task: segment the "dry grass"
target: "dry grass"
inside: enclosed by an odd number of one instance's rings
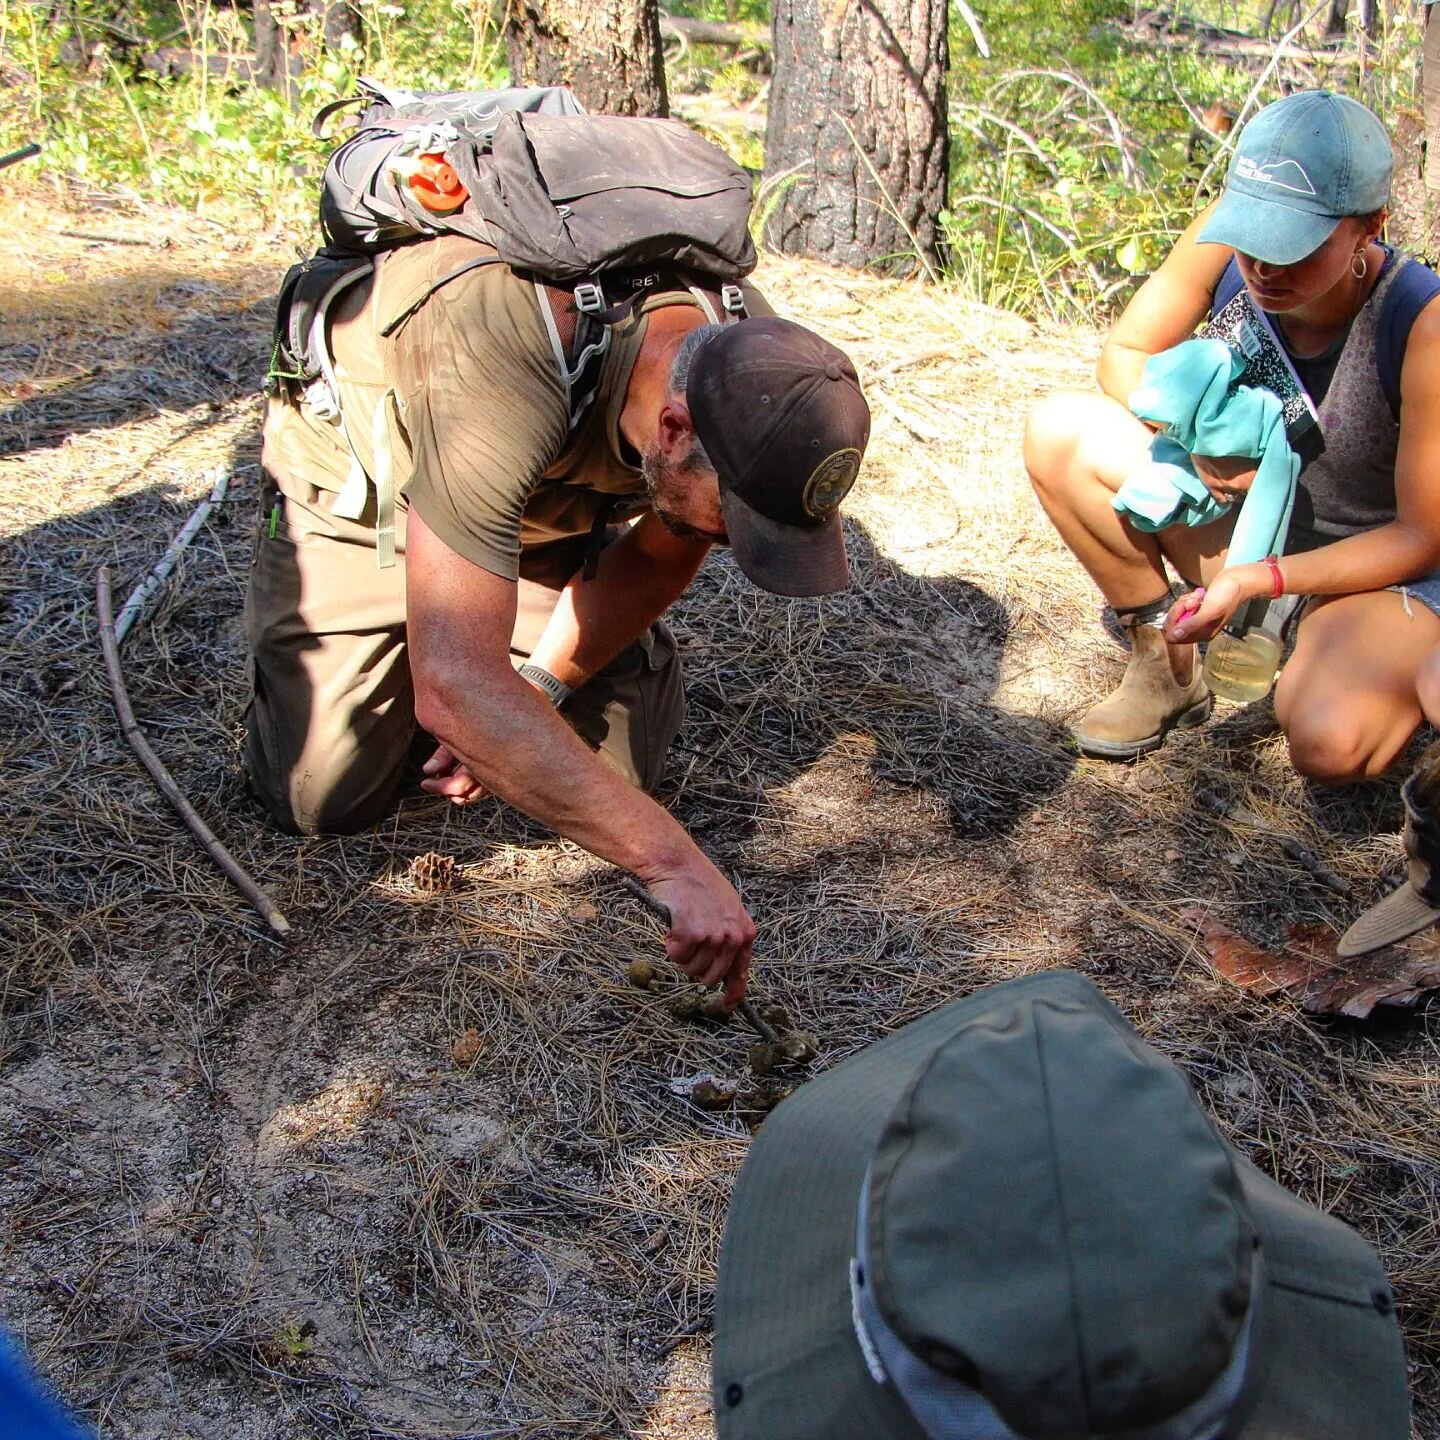
[[[740,1080],[748,1035],[673,1020],[667,999],[625,986],[626,961],[656,954],[656,925],[593,859],[493,804],[465,813],[417,799],[373,835],[303,842],[267,830],[239,780],[234,737],[245,685],[238,622],[256,474],[256,400],[269,299],[292,247],[286,236],[229,236],[170,215],[54,215],[32,200],[0,239],[5,563],[0,579],[5,829],[0,837],[3,1028],[0,1032],[0,1311],[67,1395],[118,1437],[626,1436],[678,1440],[709,1435],[706,1329],[721,1220],[754,1114],[696,1110],[671,1085],[702,1070]],[[1150,1039],[1184,1066],[1229,1135],[1268,1171],[1357,1226],[1382,1249],[1400,1298],[1416,1380],[1419,1435],[1440,1437],[1436,1022],[1429,1012],[1340,1025],[1239,995],[1214,980],[1176,914],[1198,898],[1261,940],[1291,919],[1345,921],[1397,863],[1394,785],[1327,800],[1296,782],[1264,706],[1233,714],[1132,768],[1077,763],[1059,723],[1113,679],[1122,658],[1096,623],[1098,603],[1031,503],[1018,462],[1018,428],[1035,395],[1087,377],[1094,337],[1041,333],[943,294],[767,259],[761,278],[782,309],[811,320],[856,355],[877,417],[867,476],[852,511],[856,586],[827,602],[786,602],[757,593],[718,557],[677,611],[692,699],[666,798],[744,890],[763,929],[755,988],[820,1036],[823,1067],[973,986],[1056,964],[1090,972]],[[224,460],[235,467],[234,494],[192,547],[158,611],[130,637],[125,664],[138,719],[197,806],[297,925],[289,945],[277,944],[180,828],[120,740],[99,662],[91,603],[94,567],[112,565],[120,595],[144,574]],[[1275,835],[1220,821],[1196,797],[1217,789],[1263,816]],[[1290,835],[1355,887],[1345,899],[1291,859],[1276,835]],[[410,861],[430,851],[456,859],[453,889],[417,889]],[[482,1041],[472,1064],[456,1066],[452,1042],[472,1028]]]

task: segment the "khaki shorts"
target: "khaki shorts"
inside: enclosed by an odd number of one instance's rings
[[[281,826],[294,833],[352,833],[376,822],[389,811],[408,769],[418,779],[418,767],[435,743],[416,730],[413,689],[406,651],[404,510],[396,514],[396,565],[377,568],[374,525],[335,517],[333,493],[303,484],[280,485],[268,472],[262,479],[260,526],[251,567],[244,617],[253,679],[243,760],[253,787]],[[567,700],[562,711],[580,735],[629,781],[650,790],[658,783],[670,745],[685,717],[680,661],[670,630],[659,622]],[[580,537],[523,551],[511,658],[520,665],[538,641],[565,584],[583,564],[585,541]]]

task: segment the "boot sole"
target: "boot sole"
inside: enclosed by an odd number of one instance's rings
[[[1081,755],[1110,760],[1122,760],[1136,758],[1160,747],[1171,730],[1193,728],[1202,724],[1209,718],[1213,707],[1213,696],[1207,694],[1204,699],[1185,710],[1154,734],[1139,741],[1119,742],[1087,739],[1072,731]]]

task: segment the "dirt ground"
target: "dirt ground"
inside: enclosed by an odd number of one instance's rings
[[[306,1440],[310,1437],[708,1437],[708,1317],[725,1202],[761,1105],[749,1086],[731,1110],[696,1109],[682,1082],[702,1072],[744,1082],[745,1033],[673,1018],[674,983],[653,994],[626,985],[626,962],[659,955],[656,926],[603,865],[491,801],[467,812],[415,798],[373,834],[319,842],[276,835],[247,796],[236,761],[246,676],[238,619],[251,539],[270,296],[300,242],[118,205],[63,212],[36,192],[10,197],[0,251],[1,732],[5,826],[0,838],[0,1315],[70,1402],[121,1440]],[[1440,1437],[1440,1123],[1437,1012],[1392,1009],[1365,1023],[1313,1019],[1290,1000],[1249,998],[1214,976],[1181,911],[1197,902],[1262,942],[1296,919],[1342,927],[1400,868],[1395,781],[1324,796],[1292,776],[1267,703],[1221,710],[1207,728],[1131,767],[1079,761],[1062,722],[1114,683],[1124,657],[1099,624],[1098,601],[1031,501],[1017,451],[1026,406],[1049,387],[1086,383],[1097,337],[1046,333],[948,294],[765,258],[759,277],[783,312],[807,319],[856,356],[876,416],[871,456],[849,512],[856,584],[838,598],[789,602],[758,593],[718,554],[675,612],[692,706],[664,793],[676,813],[743,889],[762,928],[754,994],[783,1003],[821,1042],[817,1070],[974,986],[1059,964],[1089,973],[1153,1042],[1182,1065],[1229,1137],[1264,1169],[1363,1231],[1382,1251],[1401,1303],[1422,1437]],[[93,601],[97,566],[129,594],[223,466],[233,484],[123,652],[138,722],[197,808],[292,920],[289,940],[276,939],[183,829],[122,740],[100,659]],[[426,890],[411,865],[426,854],[456,862],[450,885]],[[1263,818],[1258,828],[1221,819],[1200,798],[1220,794]],[[1330,883],[1290,859],[1287,838],[1330,867]]]

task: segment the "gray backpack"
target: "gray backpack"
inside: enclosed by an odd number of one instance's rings
[[[413,94],[362,81],[362,95],[325,108],[316,119],[316,134],[329,116],[345,104],[365,103],[357,130],[330,156],[323,182],[320,211],[326,246],[290,271],[282,286],[267,390],[315,395],[316,386],[333,388],[324,340],[328,313],[340,293],[372,271],[375,254],[441,233],[459,233],[487,247],[440,280],[384,328],[391,335],[442,285],[482,265],[501,263],[534,282],[569,399],[572,432],[595,396],[612,323],[628,315],[635,299],[659,287],[689,289],[711,320],[723,322],[745,314],[738,281],[755,267],[756,255],[748,230],[752,183],[747,173],[720,150],[677,121],[585,114],[568,90],[552,88]],[[420,156],[441,157],[461,186],[464,202],[443,214],[421,204],[409,179]]]

